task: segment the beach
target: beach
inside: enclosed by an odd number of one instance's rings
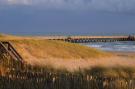
[[[113,46],[109,44],[108,48],[114,49],[113,47],[117,47],[115,49],[118,47],[121,47],[120,50],[124,48],[125,51],[114,51],[116,50],[110,51],[99,49],[105,47],[103,43],[102,46],[96,45],[96,47],[100,47],[101,48],[96,48],[89,46],[78,44],[67,42],[56,40],[39,39],[35,39],[32,37],[27,38],[19,37],[12,36],[8,37],[2,36],[0,44],[1,49],[0,59],[1,57],[0,70],[0,79],[2,79],[1,83],[2,85],[0,86],[4,87],[5,84],[14,89],[14,87],[18,88],[18,89],[22,88],[29,89],[41,89],[44,87],[49,89],[97,89],[97,87],[105,89],[125,89],[128,87],[124,85],[128,84],[129,89],[130,88],[134,88],[133,83],[134,85],[134,81],[128,81],[127,83],[127,79],[134,80],[135,76],[135,52],[129,52],[122,46],[124,45],[119,44],[119,46],[115,45]],[[69,86],[72,87],[76,87],[74,88],[69,88]],[[126,49],[128,49],[129,48],[127,46]],[[64,85],[64,88],[63,87],[62,85]],[[131,46],[134,47],[134,45]],[[29,86],[28,88],[26,87]],[[107,86],[108,88],[105,87]],[[54,87],[52,88],[49,87]]]
[[[9,39],[13,46],[22,57],[25,62],[31,65],[35,66],[39,66],[43,67],[47,66],[51,67],[55,69],[64,69],[72,72],[80,69],[90,69],[94,67],[104,67],[108,68],[119,67],[130,67],[135,68],[134,63],[135,65],[135,58],[134,45],[134,41],[132,42],[96,42],[84,44],[75,44],[66,42],[43,39],[43,37],[28,37],[12,36],[2,35],[4,36],[0,38],[8,41]],[[106,50],[106,49],[106,48],[110,50]],[[126,51],[129,50],[130,52]],[[121,50],[123,51],[118,51]]]

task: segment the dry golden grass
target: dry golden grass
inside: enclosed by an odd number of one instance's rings
[[[80,44],[65,43],[67,42],[45,40],[20,40],[18,41],[11,41],[11,42],[17,50],[22,56],[24,59],[31,58],[31,57],[32,56],[36,58],[43,59],[57,58],[66,59],[82,59],[95,58],[107,56],[105,52],[100,51],[93,48],[91,48],[79,45]],[[32,55],[30,56],[28,55]]]
[[[130,69],[135,68],[135,59],[134,54],[122,53],[118,54],[119,53],[112,55],[114,54],[107,53],[93,48],[82,46],[78,44],[67,43],[65,42],[48,40],[44,40],[39,38],[33,37],[20,37],[5,35],[0,35],[0,40],[10,41],[16,49],[19,52],[26,62],[32,65],[42,66],[43,67],[50,66],[56,69],[65,69],[69,71],[75,71],[81,69],[87,69],[89,70],[95,67],[104,67],[104,74],[107,75],[114,75],[112,76],[122,75],[122,76],[126,75],[125,71],[124,73],[122,67],[126,67]],[[115,66],[115,69],[111,69],[114,68]],[[119,71],[116,71],[117,70]]]
[[[8,71],[9,70],[5,67],[1,65],[0,66],[0,75],[5,76]]]
[[[91,48],[83,46],[77,44],[67,43],[59,41],[41,40],[36,40],[32,39],[34,40],[17,40],[11,41],[11,42],[17,50],[22,56],[26,62],[32,65],[36,65],[44,67],[45,66],[51,66],[56,69],[65,69],[69,71],[72,71],[79,70],[79,68],[84,69],[90,69],[94,67],[103,67],[107,68],[120,67],[128,67],[135,68],[134,62],[135,64],[135,58],[131,57],[120,56],[114,55]],[[109,75],[111,74],[114,75],[115,73],[113,74],[113,71],[109,70],[108,70],[104,73]]]
[[[66,42],[47,40],[34,37],[24,37],[8,35],[1,34],[0,36],[0,40],[5,41],[10,41],[21,55],[25,59],[33,57],[38,58],[54,58],[71,59],[86,59],[95,57],[98,58],[98,57],[107,56],[108,54],[106,53],[93,48],[82,46],[78,44],[66,43]]]
[[[33,57],[39,59],[48,59],[53,58],[70,59],[82,59],[95,58],[109,56],[111,55],[109,54],[96,49],[88,47],[82,46],[78,44],[74,44],[60,41],[48,40],[37,37],[32,37],[24,36],[26,37],[18,36],[14,36],[10,35],[0,34],[0,41],[7,41],[11,42],[16,49],[22,56],[24,59],[28,59]]]

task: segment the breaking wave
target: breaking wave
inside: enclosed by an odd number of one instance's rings
[[[127,41],[125,42],[98,42],[92,43],[82,44],[87,46],[89,47],[92,47],[107,51],[120,51],[131,52],[135,52],[135,41]]]

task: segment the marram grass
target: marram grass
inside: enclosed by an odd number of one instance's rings
[[[83,46],[82,46],[78,44],[69,43],[65,42],[58,41],[46,40],[19,40],[15,41],[11,41],[11,42],[17,50],[23,57],[24,58],[29,58],[31,55],[31,57],[40,58],[54,58],[71,59],[81,59],[96,58],[104,56],[107,56],[107,53],[101,51],[96,49]],[[26,54],[27,53],[29,54]]]

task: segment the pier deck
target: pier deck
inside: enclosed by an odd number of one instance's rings
[[[81,43],[96,42],[109,42],[124,41],[135,41],[135,36],[49,36],[45,37],[41,37],[44,39],[54,40],[58,40],[74,43]]]

